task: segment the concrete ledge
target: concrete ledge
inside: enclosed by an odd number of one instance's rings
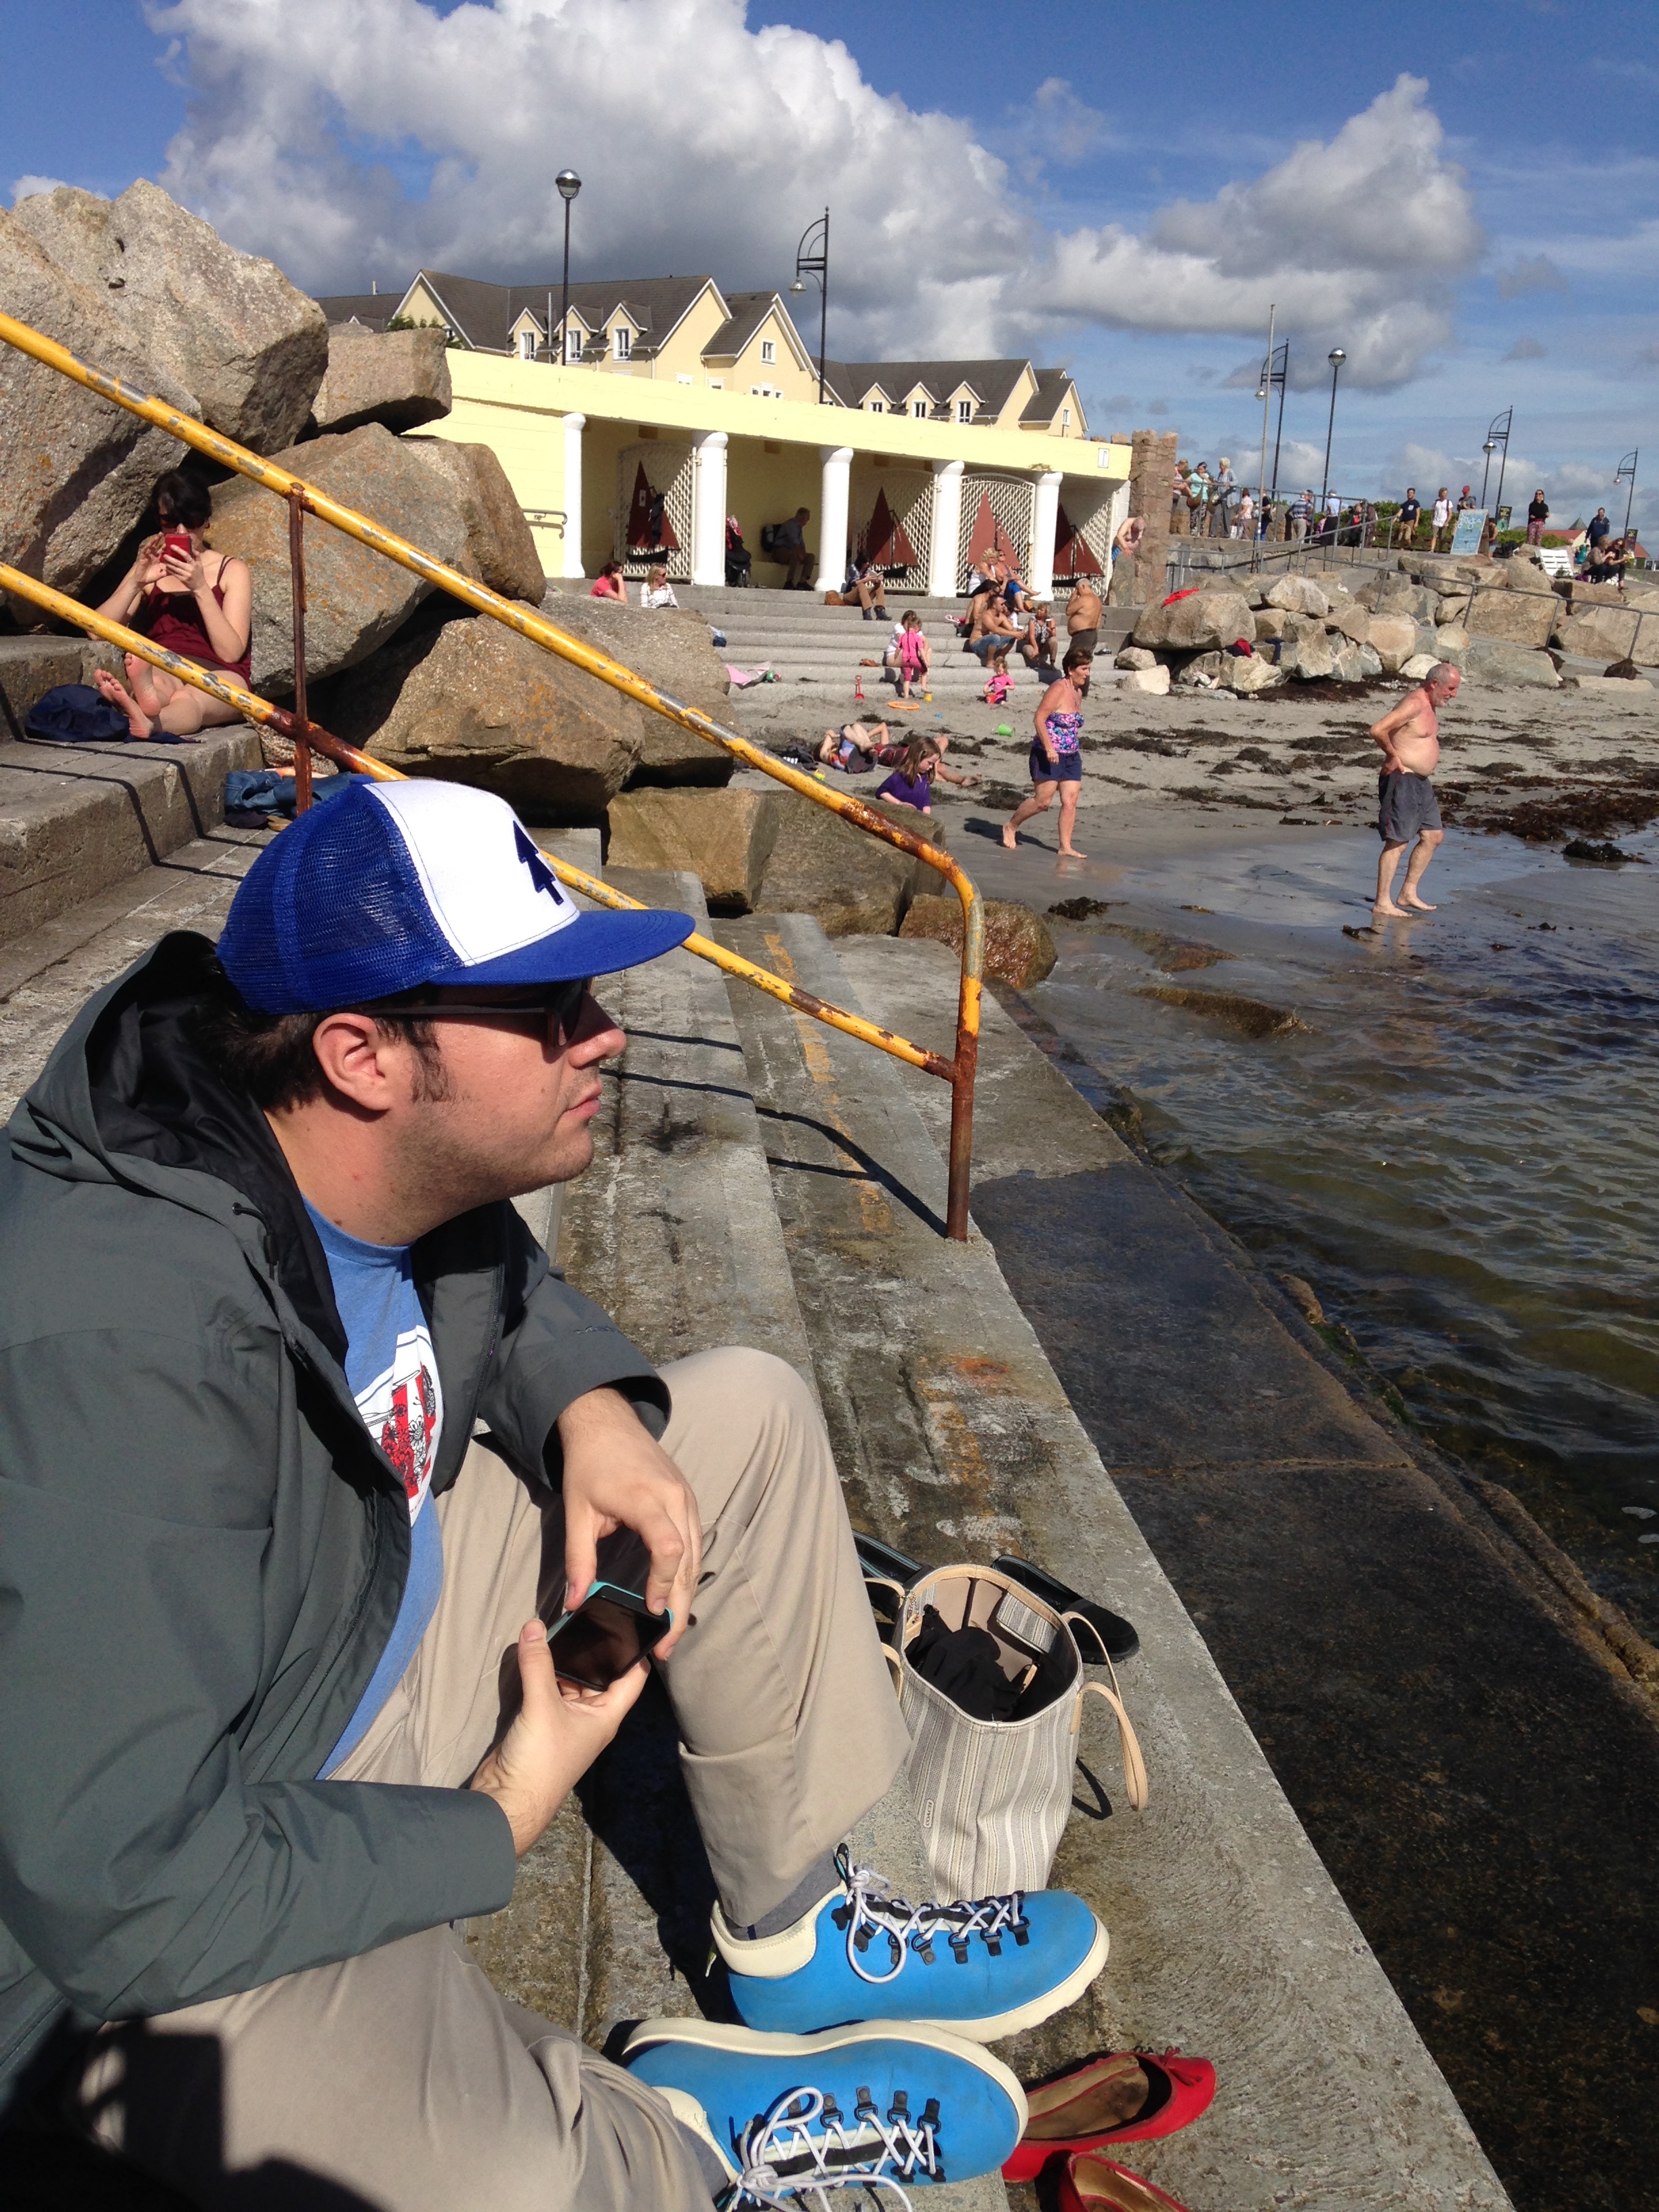
[[[208,732],[194,744],[51,745],[27,740],[0,744],[0,944],[14,940],[222,825],[225,774],[232,769],[258,767],[258,737],[251,726],[238,725]],[[53,672],[52,681],[80,680]]]

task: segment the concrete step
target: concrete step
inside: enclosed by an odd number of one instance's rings
[[[1027,2079],[1091,2050],[1178,2043],[1217,2062],[1218,2101],[1205,2122],[1164,2143],[1134,2145],[1125,2157],[1186,2203],[1256,2212],[1296,2202],[1347,2212],[1505,2206],[1504,2190],[1313,1849],[1189,1617],[1111,1481],[982,1236],[958,1247],[942,1240],[944,1086],[750,992],[734,995],[793,1273],[854,1521],[927,1560],[1017,1550],[1052,1565],[1136,1621],[1143,1653],[1124,1670],[1124,1691],[1148,1754],[1152,1803],[1139,1818],[1121,1808],[1115,1747],[1088,1723],[1081,1752],[1090,1808],[1070,1823],[1053,1877],[1088,1896],[1112,1931],[1112,1962],[1085,2001],[1003,2052]],[[1023,1190],[1033,1156],[1127,1186],[1146,1174],[993,1002],[987,1005],[978,1158],[1004,1188]],[[955,962],[937,949],[887,939],[830,943],[809,918],[767,915],[717,925],[723,943],[948,1050]],[[1367,1464],[1397,1456],[1333,1382],[1316,1403],[1327,1443]]]

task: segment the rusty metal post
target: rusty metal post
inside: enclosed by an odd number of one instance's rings
[[[296,817],[308,810],[312,801],[312,749],[308,740],[309,722],[307,708],[305,632],[306,594],[303,534],[305,506],[303,490],[296,484],[291,489],[288,500],[295,690],[295,761]]]

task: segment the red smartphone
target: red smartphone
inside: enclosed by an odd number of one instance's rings
[[[162,544],[162,555],[164,558],[169,554],[175,553],[188,559],[193,552],[189,532],[182,530],[168,530],[164,533]]]

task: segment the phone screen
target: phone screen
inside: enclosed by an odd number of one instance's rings
[[[643,1656],[642,1633],[647,1628],[646,1619],[609,1596],[593,1596],[568,1618],[550,1640],[550,1647],[556,1674],[582,1686],[603,1690],[628,1671]]]

